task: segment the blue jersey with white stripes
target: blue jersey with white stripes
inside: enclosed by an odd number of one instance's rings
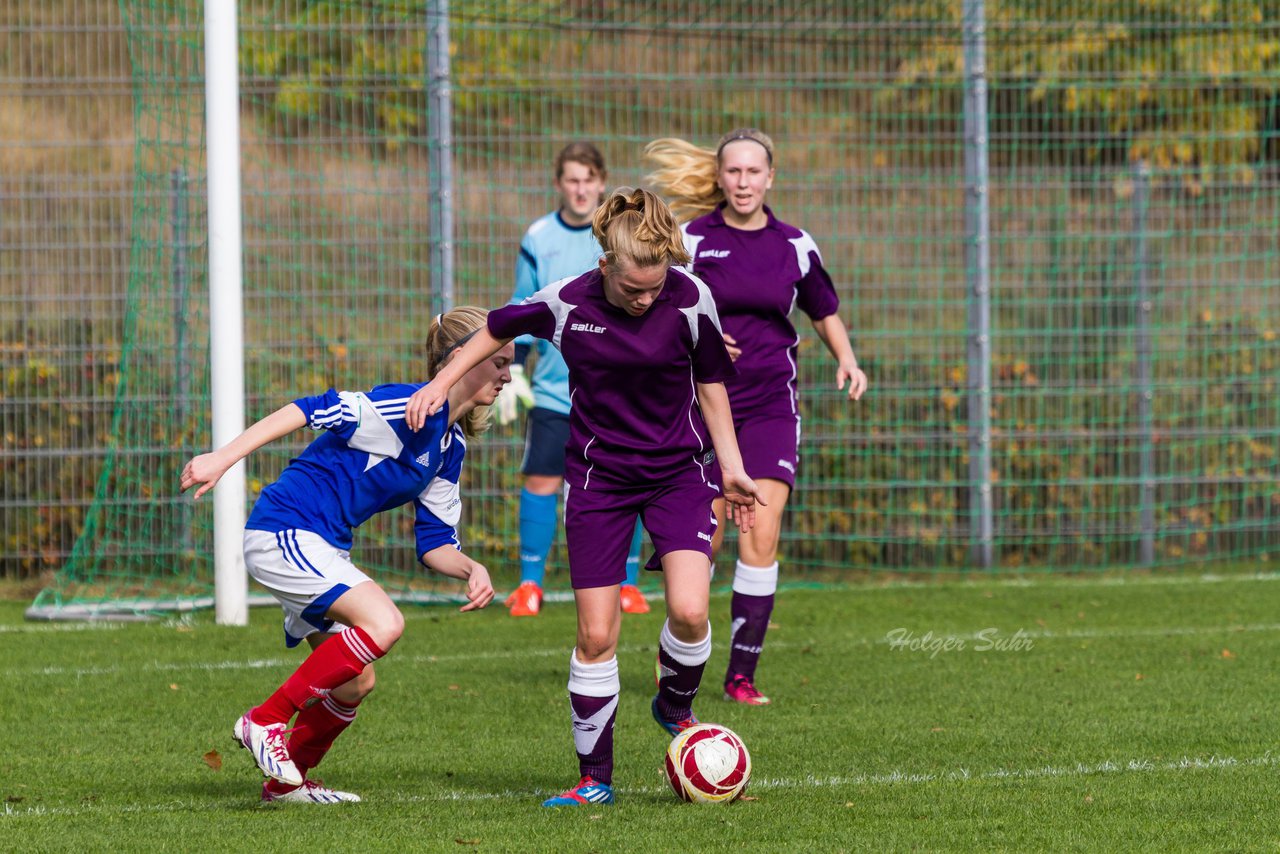
[[[519,303],[551,284],[566,278],[576,277],[596,267],[602,253],[589,224],[574,226],[565,223],[558,210],[539,218],[530,225],[521,241],[512,303]],[[568,369],[559,351],[547,341],[524,335],[515,339],[517,345],[530,346],[538,356],[530,381],[535,398],[535,406],[566,414],[570,412],[570,397]]]
[[[461,512],[459,482],[465,450],[465,439],[460,425],[449,426],[447,402],[417,433],[407,427],[404,416],[406,402],[424,384],[387,384],[365,392],[330,391],[293,401],[304,413],[311,429],[325,431],[285,468],[278,480],[262,490],[245,527],[270,532],[298,529],[314,532],[339,549],[351,549],[353,530],[379,512],[415,502],[417,556],[445,544],[459,545],[456,530]]]

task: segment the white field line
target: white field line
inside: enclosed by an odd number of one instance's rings
[[[747,790],[754,795],[768,791],[807,788],[842,788],[1016,780],[1050,779],[1174,772],[1217,771],[1280,766],[1280,759],[1268,753],[1257,757],[1238,758],[1229,756],[1185,757],[1171,761],[1145,759],[1109,760],[1093,764],[1049,765],[1018,769],[1003,768],[977,772],[966,768],[942,772],[914,772],[899,770],[884,773],[790,778],[754,778]],[[0,811],[0,820],[9,819],[117,814],[153,814],[222,811],[243,806],[243,800],[216,799],[171,801],[153,804],[96,804],[72,807],[21,806],[15,803],[5,803]],[[519,804],[533,803],[559,791],[548,790],[480,792],[454,790],[428,795],[417,795],[399,792],[378,800],[384,804],[409,804],[496,801]],[[658,785],[616,787],[619,795],[657,795],[666,792],[666,787]],[[256,786],[250,786],[246,799],[256,794]]]
[[[0,625],[0,634],[29,634],[63,632],[88,632],[93,631],[116,630],[124,628],[127,623],[121,622],[93,622],[55,623],[29,623]]]
[[[29,668],[12,668],[0,670],[0,679],[16,679],[45,676],[79,678],[122,674],[163,673],[189,673],[269,669],[295,667],[303,660],[300,653],[296,656],[207,662],[167,662],[155,661],[137,666],[67,667],[52,666]],[[1280,623],[1245,625],[1142,627],[1126,627],[1110,629],[1042,630],[1033,631],[1019,630],[1021,637],[1033,640],[1080,640],[1180,636],[1225,635],[1280,632]],[[398,656],[393,652],[390,661],[420,664],[568,657],[570,648],[560,647],[430,655]],[[838,642],[840,646],[891,646],[891,640],[885,635]],[[821,645],[818,641],[771,641],[769,649],[785,649]],[[938,635],[938,640],[951,639],[968,642],[982,639],[978,632],[959,634]],[[653,651],[653,645],[625,645],[618,648],[619,653],[625,655]]]
[[[896,580],[882,583],[834,584],[827,589],[865,593],[905,589],[932,588],[936,589],[1009,587],[1020,588],[1159,586],[1268,582],[1280,581],[1280,571],[1223,575],[1208,573],[1199,575],[1155,576],[1058,577],[1054,576],[1038,576],[1026,578],[973,578],[941,581],[923,580]],[[115,630],[139,623],[135,620],[121,621],[104,621],[28,623],[0,625],[0,634],[13,634]],[[547,591],[544,602],[569,602],[573,599],[568,591]],[[191,614],[153,621],[150,625],[190,624]],[[438,615],[429,611],[406,609],[406,620],[432,618]],[[465,597],[457,594],[438,604],[465,604]],[[729,590],[713,591],[713,596],[728,596]],[[506,595],[500,592],[494,598],[499,601]]]

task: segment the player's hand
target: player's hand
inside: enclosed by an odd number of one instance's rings
[[[198,483],[202,486],[193,494],[193,500],[197,500],[204,494],[213,488],[230,467],[216,451],[196,456],[188,461],[182,470],[180,477],[180,491],[184,492]]]
[[[757,486],[753,480],[742,471],[730,472],[722,469],[722,487],[727,509],[732,519],[742,533],[749,531],[755,525],[756,505],[767,506],[766,502],[760,497]]]
[[[463,612],[481,609],[489,605],[494,598],[495,594],[488,571],[483,565],[473,562],[470,575],[467,580],[467,597],[470,602],[459,609]]]
[[[736,362],[743,351],[736,346],[736,340],[730,335],[726,333],[722,333],[723,339],[732,362]]]
[[[503,388],[494,404],[495,415],[499,424],[504,425],[511,423],[517,416],[521,405],[526,409],[532,408],[534,404],[534,397],[523,366],[519,365],[513,365],[509,368],[511,379]]]
[[[858,400],[867,389],[868,381],[864,372],[854,364],[841,364],[837,371],[837,388],[843,391],[846,381],[849,385],[848,396],[850,400]]]
[[[442,389],[436,381],[432,381],[413,394],[406,405],[405,413],[406,425],[415,432],[421,429],[428,417],[434,415],[441,407],[447,398],[447,389]]]

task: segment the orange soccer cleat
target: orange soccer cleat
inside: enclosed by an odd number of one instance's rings
[[[543,597],[542,589],[537,583],[530,581],[525,581],[506,599],[504,604],[509,608],[512,617],[535,616],[539,613]]]
[[[621,608],[624,613],[633,614],[644,614],[650,612],[650,607],[643,593],[635,585],[627,584],[620,587]]]

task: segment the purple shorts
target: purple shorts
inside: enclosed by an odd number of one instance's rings
[[[680,550],[699,551],[711,559],[711,540],[717,525],[711,504],[720,494],[718,489],[706,483],[683,483],[636,490],[587,490],[565,487],[565,527],[571,584],[574,589],[602,587],[621,583],[626,578],[626,564],[637,513],[653,543],[656,555],[647,568],[659,568],[658,560],[667,553]]]
[[[735,419],[735,430],[746,473],[754,480],[769,478],[784,482],[794,490],[797,463],[801,421],[798,416],[767,416],[756,418],[748,416]],[[719,466],[711,466],[712,479],[717,485],[721,485]]]

